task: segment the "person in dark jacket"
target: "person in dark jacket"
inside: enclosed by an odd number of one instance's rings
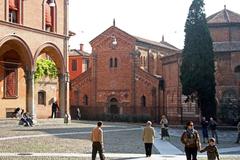
[[[56,98],[53,99],[52,108],[52,113],[51,118],[56,118],[56,113],[59,109],[59,107],[57,103]]]
[[[210,116],[209,127],[210,129],[212,134],[212,138],[215,138],[217,145],[218,143],[218,137],[216,129],[217,131],[217,122],[211,117]]]
[[[203,139],[203,143],[205,143],[205,138],[208,142],[208,122],[205,117],[203,117],[201,123],[202,129]]]
[[[208,146],[207,146],[203,149],[199,151],[202,153],[206,151],[207,151],[207,154],[208,160],[216,160],[217,157],[217,160],[220,160],[218,150],[215,144],[215,140],[216,139],[213,138],[209,139],[208,144]]]
[[[186,129],[183,133],[181,137],[181,141],[185,146],[185,151],[187,160],[197,160],[197,151],[200,150],[200,138],[198,133],[197,130],[195,130],[193,126],[193,122],[192,121],[188,121],[186,125]]]

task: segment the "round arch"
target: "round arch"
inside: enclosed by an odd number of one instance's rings
[[[26,42],[23,39],[16,35],[8,35],[0,40],[0,56],[10,50],[13,49],[18,53],[26,53],[24,54],[19,54],[20,58],[24,65],[23,68],[26,71],[32,71],[33,69],[33,57],[30,49]]]
[[[120,114],[121,110],[120,112],[120,105],[117,99],[118,98],[112,97],[111,96],[108,100],[108,113],[113,114]]]
[[[53,61],[54,61],[59,72],[59,73],[64,74],[66,71],[66,67],[64,61],[63,55],[58,47],[54,44],[50,42],[45,42],[47,43],[42,44],[37,50],[34,56],[34,63],[35,65],[37,60],[37,59],[41,54],[45,53],[50,56]],[[36,69],[34,64],[34,71]]]

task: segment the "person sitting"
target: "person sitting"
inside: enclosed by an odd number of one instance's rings
[[[33,124],[32,118],[26,113],[23,113],[21,118],[19,122],[19,125],[30,126],[34,125]]]

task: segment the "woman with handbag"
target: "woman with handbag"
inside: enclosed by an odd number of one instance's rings
[[[185,146],[185,151],[187,159],[188,160],[197,160],[197,151],[200,151],[201,146],[200,142],[200,138],[198,133],[197,130],[195,130],[193,126],[193,122],[192,121],[188,121],[186,125],[186,129],[183,133],[181,137],[181,141]]]
[[[168,131],[168,121],[165,115],[162,115],[162,118],[160,122],[161,128],[161,140],[162,140],[166,137],[168,137],[169,140],[170,138]]]

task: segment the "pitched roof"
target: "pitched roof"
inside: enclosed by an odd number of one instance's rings
[[[130,37],[134,38],[136,41],[145,43],[153,45],[160,47],[161,47],[173,50],[179,50],[179,49],[165,41],[158,42],[150,40],[136,36],[134,36],[130,34],[115,26],[111,26],[92,40],[90,42],[91,45],[95,40],[96,42],[96,39],[103,35],[106,36],[106,34],[105,33],[112,29],[116,29],[121,32],[125,34]]]
[[[226,10],[226,6],[224,9],[212,15],[207,18],[207,23],[210,24],[221,24],[236,23],[240,23],[240,14],[234,12],[227,9]]]
[[[79,55],[84,56],[90,56],[90,54],[88,52],[82,51],[75,49],[71,49],[69,53],[69,56],[77,56]]]
[[[179,49],[172,45],[167,42],[163,41],[159,42],[154,41],[139,37],[135,36],[135,37],[137,40],[138,41],[145,43],[146,43],[160,47],[161,47],[173,50],[179,50]]]

